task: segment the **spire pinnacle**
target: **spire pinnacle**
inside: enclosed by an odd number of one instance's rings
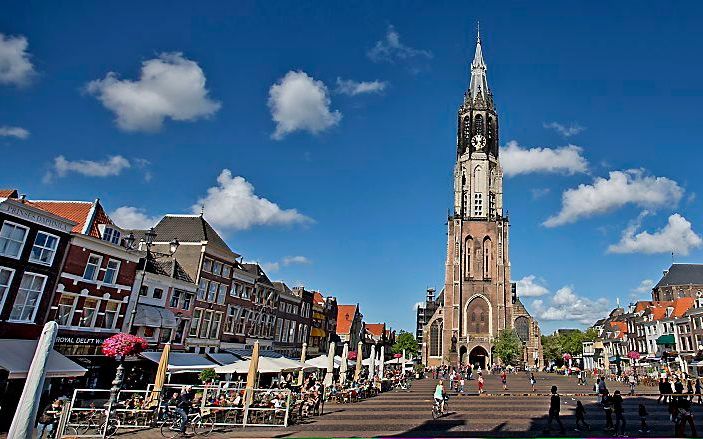
[[[480,43],[480,23],[481,22],[477,21],[477,42]]]
[[[467,94],[468,102],[473,104],[478,96],[483,100],[489,99],[490,91],[488,86],[486,74],[487,68],[483,56],[480,35],[480,25],[477,21],[477,37],[474,57],[471,66],[471,76],[469,88]]]

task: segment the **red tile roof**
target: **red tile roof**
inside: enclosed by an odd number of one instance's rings
[[[694,302],[694,298],[690,297],[682,297],[684,298],[679,298],[674,301],[674,310],[672,313],[672,317],[677,317],[675,318],[681,317],[692,307]]]
[[[75,233],[83,233],[86,224],[90,222],[90,227],[85,234],[96,237],[100,237],[100,233],[98,227],[99,224],[112,224],[112,221],[105,212],[98,200],[94,202],[80,201],[54,201],[39,200],[31,202],[32,204],[57,215],[72,220],[78,224],[71,230]]]
[[[337,326],[336,334],[349,334],[351,329],[351,325],[352,325],[357,308],[357,305],[338,305]]]
[[[316,291],[314,291],[313,294],[313,301],[318,304],[320,305],[324,304],[325,300],[321,293]]]
[[[618,321],[614,321],[610,323],[613,328],[621,332],[620,333],[620,334],[624,334],[628,332],[627,323]]]
[[[16,189],[0,189],[0,198],[18,198],[18,193]]]
[[[375,336],[380,337],[384,334],[385,330],[385,323],[377,323],[371,324],[367,323],[365,326],[368,332],[369,332]]]
[[[651,306],[655,302],[649,301],[638,301],[635,306],[635,308],[634,312],[640,312]]]

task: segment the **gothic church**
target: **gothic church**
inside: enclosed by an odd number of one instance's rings
[[[423,357],[427,365],[452,364],[468,364],[485,366],[501,362],[493,354],[494,341],[502,330],[514,328],[524,345],[522,365],[542,367],[542,357],[539,326],[522,304],[510,279],[509,238],[509,220],[503,211],[503,174],[499,158],[499,130],[498,117],[487,79],[487,67],[484,61],[479,34],[471,70],[470,84],[458,113],[456,162],[454,172],[454,213],[448,219],[448,235],[445,286],[439,299],[442,303],[424,328]]]

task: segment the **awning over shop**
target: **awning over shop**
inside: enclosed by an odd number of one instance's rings
[[[199,372],[205,369],[217,368],[219,365],[195,353],[189,353],[173,352],[169,355],[168,370],[171,373]],[[158,364],[161,357],[162,352],[144,352],[139,354],[144,358]]]
[[[669,334],[667,335],[663,335],[657,338],[656,343],[658,345],[674,345],[675,343],[674,335],[673,334]]]
[[[209,353],[206,355],[216,362],[221,365],[225,365],[233,363],[242,360],[234,355],[230,353]]]
[[[0,369],[7,370],[9,374],[8,379],[21,379],[26,378],[30,366],[37,346],[37,340],[0,339]],[[49,355],[46,371],[46,378],[55,378],[83,376],[87,370],[58,352],[52,350]]]
[[[326,336],[326,332],[323,330],[319,328],[314,328],[314,326],[311,330],[310,335],[314,337],[324,337]]]
[[[222,374],[229,374],[233,373],[238,374],[244,374],[248,373],[251,362],[248,358],[247,360],[241,360],[234,363],[215,367],[215,372]],[[276,358],[260,357],[258,363],[258,367],[257,369],[258,373],[277,373],[281,372],[285,369],[284,365],[278,363]]]
[[[176,328],[176,318],[172,311],[164,308],[149,305],[139,304],[137,310],[134,321],[134,326],[139,326],[159,328]]]

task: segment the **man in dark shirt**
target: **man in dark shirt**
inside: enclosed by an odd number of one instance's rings
[[[179,416],[181,420],[180,425],[180,432],[184,434],[187,426],[188,414],[191,408],[194,396],[194,393],[191,386],[186,386],[183,390],[178,397],[176,401],[176,408],[175,413]]]
[[[613,410],[615,414],[615,429],[616,435],[619,434],[623,436],[625,435],[625,430],[626,424],[624,416],[623,399],[619,390],[616,390],[613,397]]]
[[[551,432],[552,421],[556,420],[560,428],[560,434],[564,435],[565,431],[563,424],[560,419],[560,397],[557,392],[557,386],[551,386],[551,394],[549,411],[548,424],[547,428],[544,432]]]

